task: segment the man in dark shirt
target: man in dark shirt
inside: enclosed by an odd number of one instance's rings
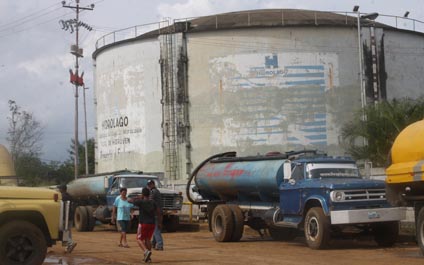
[[[150,190],[150,199],[154,201],[159,208],[161,215],[162,213],[162,200],[160,191],[156,188],[155,181],[153,180],[149,180],[147,184],[147,186]],[[153,235],[152,243],[152,247],[156,250],[163,250],[164,245],[163,240],[161,233],[161,228],[159,228],[158,224],[159,224],[158,220],[156,217],[155,222],[156,226]]]
[[[134,205],[139,207],[139,222],[137,234],[137,242],[140,247],[144,253],[144,262],[151,262],[151,250],[152,246],[150,241],[152,236],[155,229],[155,219],[162,220],[162,216],[159,209],[154,201],[149,198],[150,194],[150,190],[147,188],[143,188],[141,197],[136,198],[135,200],[129,199],[129,202],[132,202]],[[159,225],[161,228],[161,221]]]
[[[70,203],[68,221],[68,237],[67,246],[65,252],[67,253],[71,253],[77,244],[76,242],[73,242],[72,237],[72,232],[71,234],[73,223],[73,216],[74,218],[73,209],[73,199],[71,195],[67,192],[67,188],[66,184],[61,184],[63,185],[58,185],[57,187],[61,193],[62,197],[62,200],[65,204],[68,200]]]

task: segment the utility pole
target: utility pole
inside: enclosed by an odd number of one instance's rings
[[[90,30],[91,27],[87,26],[86,24],[79,21],[79,14],[81,10],[93,10],[95,4],[91,4],[90,7],[81,7],[79,4],[81,0],[76,0],[76,6],[66,5],[66,1],[62,1],[63,7],[72,9],[76,11],[76,20],[61,21],[63,25],[66,30],[70,28],[73,33],[73,27],[75,27],[76,39],[76,44],[71,46],[71,52],[75,57],[75,74],[70,70],[71,77],[71,81],[75,86],[75,132],[74,137],[75,141],[74,152],[74,176],[76,180],[78,176],[78,168],[79,160],[78,149],[79,145],[78,136],[78,87],[84,85],[83,80],[83,74],[79,77],[79,57],[83,57],[83,51],[79,47],[79,27],[82,26]],[[86,159],[86,173],[88,169],[88,163]]]
[[[88,166],[88,145],[87,140],[88,142],[87,131],[87,123],[86,106],[86,101],[85,90],[89,88],[84,85],[83,86],[83,95],[84,113],[85,131],[85,173],[86,177],[89,173]]]

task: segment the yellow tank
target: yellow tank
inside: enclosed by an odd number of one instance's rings
[[[391,165],[386,170],[387,178],[386,180],[388,184],[393,183],[400,183],[420,181],[424,181],[424,120],[421,120],[410,125],[403,130],[401,132],[396,138],[391,150]]]
[[[13,162],[11,156],[8,151],[4,146],[0,144],[0,185],[17,185],[17,182],[16,175]]]

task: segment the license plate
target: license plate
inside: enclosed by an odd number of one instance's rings
[[[380,214],[378,212],[372,211],[373,212],[368,212],[368,219],[378,219],[380,218]]]

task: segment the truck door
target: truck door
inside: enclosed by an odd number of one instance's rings
[[[120,189],[119,184],[119,178],[113,178],[112,185],[110,185],[109,189],[107,192],[107,205],[109,206],[113,206],[114,200],[115,202],[116,197],[120,195],[119,190]]]
[[[292,177],[288,180],[284,180],[280,186],[280,208],[284,215],[296,215],[301,214],[302,205],[303,205],[301,194],[302,194],[302,190],[305,171],[304,164],[296,164],[292,172]]]

